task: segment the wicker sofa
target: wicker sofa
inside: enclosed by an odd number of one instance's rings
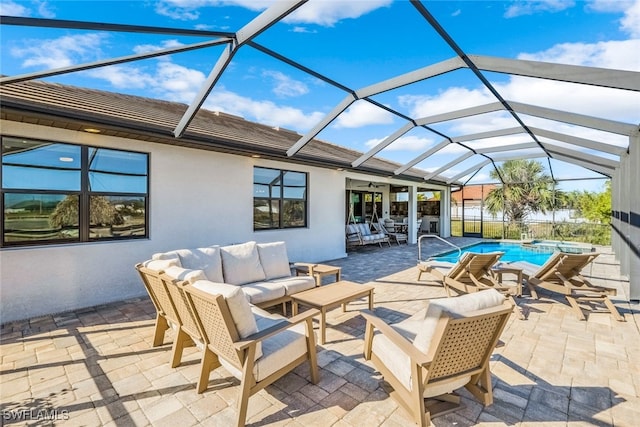
[[[223,283],[240,287],[250,303],[263,308],[290,301],[291,295],[315,287],[315,280],[313,276],[293,276],[288,258],[285,242],[259,243],[252,241],[245,243],[226,246],[214,246],[190,249],[180,249],[167,252],[153,254],[152,259],[142,264],[148,268],[164,272],[174,278],[188,281],[201,287],[208,287],[206,282]]]

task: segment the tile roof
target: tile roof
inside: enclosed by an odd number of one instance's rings
[[[330,168],[341,168],[384,176],[392,176],[400,164],[379,158],[373,158],[356,170],[350,166],[362,153],[320,140],[314,139],[293,157],[288,157],[286,151],[301,138],[298,133],[280,128],[276,128],[247,121],[240,117],[218,112],[200,109],[182,137],[177,139],[172,132],[187,109],[186,104],[40,81],[27,81],[1,85],[0,90],[2,119],[77,130],[90,126],[100,127],[105,135],[245,155],[259,154],[263,157]],[[396,177],[422,183],[427,171],[413,168]]]

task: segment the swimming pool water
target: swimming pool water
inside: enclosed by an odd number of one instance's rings
[[[553,253],[553,248],[548,248],[540,247],[536,248],[524,247],[516,243],[484,242],[461,249],[463,253],[467,252],[484,253],[500,251],[506,253],[500,258],[500,262],[525,261],[542,266]],[[433,258],[439,261],[445,261],[454,263],[458,261],[458,251],[454,250]]]

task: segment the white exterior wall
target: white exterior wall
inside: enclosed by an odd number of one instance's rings
[[[290,261],[304,261],[315,262],[346,257],[344,232],[345,178],[342,172],[293,164],[117,138],[1,120],[2,134],[77,144],[85,144],[150,153],[150,173],[149,239],[0,249],[0,323],[96,305],[147,294],[133,265],[149,258],[154,253],[173,249],[237,243],[253,240],[260,242],[285,240]],[[308,228],[253,232],[253,165],[309,172]]]

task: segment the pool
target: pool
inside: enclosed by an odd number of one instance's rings
[[[551,240],[534,240],[529,243],[523,244],[525,246],[531,245],[539,248],[543,248],[552,250],[556,250],[567,253],[580,253],[591,252],[592,248],[590,245],[583,243],[575,242],[571,242]]]
[[[462,253],[469,252],[484,253],[497,251],[504,252],[504,255],[500,258],[500,262],[523,261],[542,266],[554,252],[554,246],[546,246],[524,245],[517,243],[482,242],[462,249]],[[445,261],[453,263],[458,262],[458,250],[453,251],[431,258],[438,261]]]

